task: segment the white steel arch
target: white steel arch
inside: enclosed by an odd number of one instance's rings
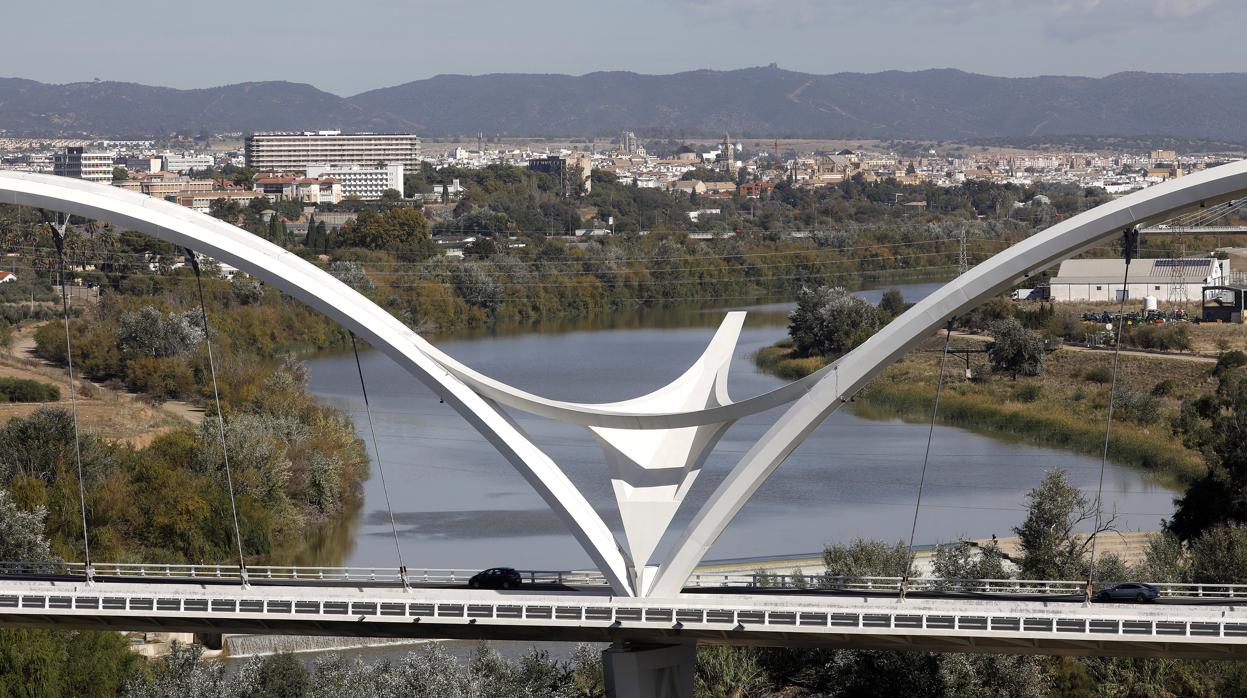
[[[208,255],[245,271],[319,310],[375,346],[436,391],[518,469],[564,522],[620,595],[674,595],[716,538],[767,477],[840,404],[951,317],[970,310],[1025,277],[1095,245],[1129,227],[1165,219],[1186,208],[1218,203],[1247,193],[1247,162],[1239,162],[1183,177],[1122,198],[1065,221],[989,259],[916,305],[857,349],[819,372],[766,394],[733,403],[726,392],[727,367],[744,314],[731,313],[695,366],[667,387],[632,400],[608,404],[569,403],[536,396],[483,375],[449,357],[357,292],[303,259],[234,226],[159,199],[85,181],[27,173],[0,172],[0,202],[55,210],[113,223]],[[498,404],[588,427],[605,451],[625,527],[625,542],[620,542],[556,464],[527,437]],[[657,568],[649,567],[649,557],[715,442],[736,419],[796,400],[794,404],[742,458],[701,508]]]

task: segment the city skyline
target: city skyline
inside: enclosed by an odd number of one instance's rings
[[[0,46],[4,76],[59,83],[111,80],[183,88],[197,88],[264,80],[303,82],[342,96],[444,74],[479,74],[503,72],[582,74],[609,69],[663,75],[695,69],[725,70],[775,63],[788,70],[820,74],[949,68],[1006,78],[1056,74],[1098,77],[1122,71],[1175,72],[1229,72],[1243,69],[1234,31],[1247,16],[1247,6],[1222,0],[1077,0],[1041,5],[1010,0],[942,0],[924,3],[888,0],[873,3],[757,0],[644,0],[624,6],[586,6],[565,0],[550,0],[541,13],[490,0],[449,6],[418,2],[397,8],[370,0],[357,4],[354,15],[387,19],[343,27],[332,19],[336,7],[322,0],[312,0],[295,14],[288,7],[247,5],[231,0],[216,4],[212,14],[171,11],[148,0],[127,3],[128,12],[75,0],[6,8],[10,27],[57,27],[59,32],[111,37],[104,51],[96,42],[60,42],[50,47],[47,32],[12,32]],[[209,48],[214,36],[230,37],[231,51],[206,51],[199,60],[155,61],[174,40],[191,38]],[[1200,51],[1183,49],[1197,41]]]

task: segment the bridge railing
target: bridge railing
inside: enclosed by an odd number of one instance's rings
[[[899,593],[904,583],[902,578],[878,576],[866,577],[830,576],[817,574],[779,575],[764,573],[696,573],[689,578],[685,588],[732,588],[812,590],[876,593]],[[996,579],[954,579],[915,577],[908,580],[907,591],[976,594],[1082,595],[1085,590],[1085,581]],[[399,583],[401,578],[397,567],[247,566],[247,577],[251,581],[350,582]],[[216,580],[241,580],[238,566],[226,565],[156,564],[144,563],[95,563],[92,568],[96,577]],[[1154,583],[1163,597],[1202,598],[1247,598],[1246,584]],[[0,562],[0,576],[86,576],[86,565],[81,562]],[[608,586],[600,571],[518,570],[526,583],[574,586]],[[407,569],[409,583],[463,585],[481,570],[473,569]],[[1095,589],[1102,589],[1114,583],[1096,582]]]
[[[399,583],[401,579],[399,568],[389,567],[267,566],[258,565],[246,567],[248,580],[257,581],[337,581]],[[234,565],[127,563],[93,563],[93,575],[100,577],[220,580],[242,580],[239,567]],[[86,576],[86,564],[79,562],[0,562],[0,575],[41,576]],[[595,571],[536,570],[518,570],[526,583],[534,584],[606,585],[604,577]],[[449,584],[466,584],[481,569],[407,569],[407,580],[412,583]]]

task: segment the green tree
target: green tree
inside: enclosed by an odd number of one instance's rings
[[[1175,513],[1168,526],[1179,538],[1190,541],[1205,531],[1224,524],[1247,523],[1247,439],[1242,438],[1247,431],[1247,372],[1240,368],[1226,368],[1220,372],[1217,388],[1214,393],[1184,403],[1174,427],[1187,446],[1200,451],[1207,466],[1205,473],[1189,485],[1184,493],[1177,499]]]
[[[987,347],[988,358],[993,371],[1010,374],[1015,380],[1019,375],[1039,376],[1042,372],[1045,355],[1043,340],[1038,334],[1025,329],[1018,320],[1011,318],[993,322],[989,328],[994,340]]]
[[[933,564],[933,572],[935,576],[947,580],[970,579],[1003,579],[1008,577],[1004,567],[1005,556],[995,541],[982,545],[973,545],[967,541],[961,540],[954,543],[937,544]]]
[[[909,305],[905,301],[901,291],[896,288],[889,288],[883,293],[878,307],[880,311],[885,317],[889,319],[897,317],[907,309]]]
[[[828,545],[824,551],[825,577],[824,586],[835,586],[839,584],[835,578],[842,577],[868,577],[873,576],[900,577],[905,574],[910,562],[911,553],[903,541],[899,541],[891,547],[880,541],[857,539],[848,545]]]
[[[881,324],[878,310],[862,299],[847,292],[844,288],[823,286],[814,289],[804,288],[799,292],[797,307],[789,316],[789,334],[793,340],[795,353],[799,356],[818,356],[837,357],[857,346],[876,332]]]
[[[122,182],[128,180],[129,176],[128,170],[125,167],[117,166],[112,169],[112,180],[115,182]]]
[[[1070,484],[1064,470],[1056,469],[1048,472],[1040,484],[1027,494],[1027,515],[1022,523],[1013,529],[1018,538],[1022,556],[1019,564],[1021,576],[1026,579],[1071,580],[1080,578],[1086,571],[1085,555],[1091,543],[1091,536],[1076,536],[1077,529],[1085,523],[1096,519],[1095,507],[1079,489]],[[1113,529],[1116,518],[1111,516],[1101,520],[1097,535]]]
[[[370,210],[361,211],[354,221],[344,226],[341,232],[341,245],[377,250],[385,250],[394,252],[414,247],[423,247],[430,252],[427,256],[431,256],[433,248],[427,248],[431,243],[428,223],[422,212],[415,208],[399,207],[380,213]]]

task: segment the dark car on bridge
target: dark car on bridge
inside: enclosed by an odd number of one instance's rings
[[[1150,584],[1138,582],[1124,582],[1101,590],[1094,598],[1100,601],[1120,601],[1149,602],[1159,598],[1160,592],[1156,586]]]
[[[522,583],[522,576],[513,568],[500,567],[485,570],[471,577],[468,585],[473,588],[496,588],[507,589],[518,588]]]

